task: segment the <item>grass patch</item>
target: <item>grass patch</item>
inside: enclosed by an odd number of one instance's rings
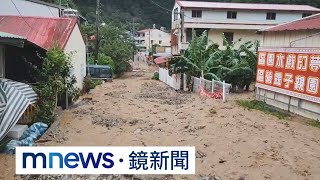
[[[310,121],[308,124],[311,126],[318,128],[320,128],[320,122],[319,121],[311,120]]]
[[[284,119],[289,116],[288,114],[275,109],[271,107],[265,103],[260,101],[254,100],[250,101],[246,100],[237,100],[237,102],[239,105],[244,107],[248,109],[253,109],[258,110],[277,117],[280,119]],[[319,122],[319,126],[320,128],[320,124]]]

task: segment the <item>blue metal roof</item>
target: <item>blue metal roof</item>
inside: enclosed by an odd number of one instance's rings
[[[12,34],[0,31],[0,38],[4,38],[17,39],[26,40],[26,38],[24,37]]]

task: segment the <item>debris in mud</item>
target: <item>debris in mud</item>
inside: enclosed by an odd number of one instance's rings
[[[190,100],[191,96],[191,94],[176,92],[174,90],[167,86],[159,85],[159,83],[155,82],[147,82],[143,84],[142,85],[141,93],[135,96],[135,99],[144,99],[150,102],[159,103],[157,104],[174,105],[178,105],[185,104]]]
[[[188,132],[193,133],[195,132],[206,128],[206,126],[199,126],[191,128],[188,130]],[[189,127],[188,126],[188,128],[189,128]]]
[[[219,161],[220,165],[221,164],[226,162],[226,160],[220,158]]]
[[[142,129],[136,129],[134,132],[134,134],[140,134],[141,130]]]
[[[109,92],[105,94],[104,95],[116,98],[125,98],[124,94],[129,93],[129,91],[121,90],[119,91],[117,91]]]
[[[212,107],[209,111],[209,113],[207,117],[212,117],[217,114],[217,111],[213,108]]]
[[[250,126],[253,127],[259,130],[260,131],[264,130],[265,129],[265,125],[261,125],[261,124],[254,123],[254,124]]]
[[[202,158],[206,157],[206,154],[205,153],[201,151],[197,151],[196,154],[196,158]]]
[[[100,125],[101,126],[110,128],[115,127],[121,126],[126,124],[130,124],[128,125],[133,126],[139,123],[141,120],[136,119],[130,120],[123,119],[119,118],[107,117],[101,115],[97,115],[93,117],[92,123],[96,125]]]
[[[127,85],[124,83],[123,83],[119,85],[112,85],[112,88],[115,89],[122,89],[127,88]]]
[[[73,111],[73,113],[75,116],[76,117],[82,117],[84,115],[88,115],[92,113],[93,112],[88,109],[78,109],[80,110]]]
[[[51,126],[49,129],[40,140],[43,141],[48,141],[46,142],[52,141],[56,141],[58,143],[64,144],[64,142],[68,140],[68,139],[60,129],[57,124],[57,126],[55,127]],[[40,141],[39,143],[41,143]]]
[[[248,175],[244,175],[240,177],[239,178],[238,180],[249,180]]]

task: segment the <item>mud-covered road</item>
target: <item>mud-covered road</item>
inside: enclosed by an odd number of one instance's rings
[[[295,117],[285,120],[280,120],[273,116],[257,111],[249,111],[237,105],[235,100],[240,98],[245,99],[253,99],[253,94],[230,95],[226,104],[218,100],[203,98],[196,94],[183,93],[174,91],[159,81],[151,80],[152,72],[136,72],[128,73],[123,79],[117,79],[110,83],[105,83],[81,98],[81,102],[69,110],[63,112],[57,125],[51,128],[42,139],[48,141],[37,145],[46,146],[195,146],[197,151],[196,158],[196,175],[188,176],[109,176],[105,175],[93,176],[14,176],[14,156],[0,154],[0,179],[104,179],[220,179],[251,179],[255,180],[266,179],[292,180],[309,179],[316,180],[320,179],[320,129],[308,126]]]

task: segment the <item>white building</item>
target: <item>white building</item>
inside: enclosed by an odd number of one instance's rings
[[[64,52],[70,56],[71,62],[73,67],[72,72],[75,76],[77,81],[76,86],[82,90],[84,77],[86,76],[86,47],[79,27],[76,18],[57,18],[35,17],[27,16],[29,17],[15,16],[0,16],[0,31],[14,35],[15,35],[33,44],[42,51],[47,51],[56,45],[60,47]],[[5,53],[7,52],[5,49]]]
[[[65,16],[68,17],[69,15],[64,13],[72,13],[76,12],[75,16],[76,15],[79,16],[80,20],[82,21],[86,21],[86,19],[82,16],[78,14],[77,15],[77,11],[66,7],[62,5],[62,6],[37,0],[1,0],[0,11],[0,15],[9,15],[20,16],[18,15],[27,16],[49,17],[51,17],[49,18],[56,17],[56,18]]]
[[[232,42],[237,40],[241,37],[243,41],[250,41],[261,40],[262,36],[256,33],[258,30],[274,26],[278,24],[294,20],[320,12],[320,9],[305,5],[292,5],[270,4],[258,4],[236,3],[204,2],[188,1],[176,1],[172,13],[172,51],[173,55],[178,55],[182,52],[187,49],[192,37],[192,29],[196,30],[197,34],[200,34],[207,29],[209,42],[210,41],[217,43],[221,46],[223,46],[223,42],[221,36],[224,33],[228,41]]]
[[[268,29],[262,30],[263,39],[263,43],[259,49],[259,61],[263,55],[266,59],[266,66],[258,62],[258,67],[256,88],[256,98],[268,104],[284,110],[320,121],[320,36],[320,14],[319,14],[276,26]],[[259,78],[261,72],[265,70],[265,78]],[[267,71],[270,71],[270,78],[272,82],[268,83]],[[274,65],[268,65],[269,59],[276,64]],[[277,66],[278,64],[282,64],[282,68]]]
[[[165,31],[154,28],[152,29],[146,29],[138,31],[135,37],[136,44],[142,51],[145,50],[150,51],[153,45],[158,45],[162,47],[166,47],[166,51],[170,51],[168,53],[172,52],[171,51],[171,42],[170,44],[171,37],[170,33],[165,32]]]

